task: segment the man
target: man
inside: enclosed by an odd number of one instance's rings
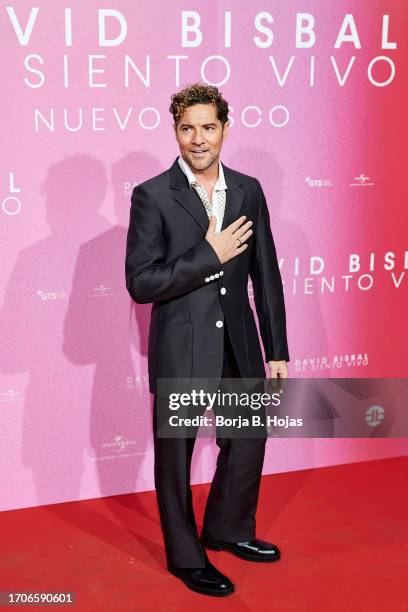
[[[228,595],[234,591],[234,584],[210,563],[204,548],[227,551],[249,561],[276,561],[281,555],[276,545],[255,538],[255,515],[265,449],[265,438],[248,439],[217,437],[217,444],[220,448],[216,470],[207,502],[201,539],[198,535],[193,510],[189,473],[195,438],[168,438],[157,435],[157,382],[162,378],[208,379],[265,377],[265,368],[254,316],[248,300],[247,285],[251,276],[262,341],[271,377],[287,377],[288,354],[283,290],[264,193],[257,179],[227,167],[220,160],[221,147],[228,133],[228,104],[215,87],[196,83],[172,95],[170,108],[174,121],[173,127],[181,154],[168,170],[138,185],[133,191],[126,254],[126,285],[132,299],[138,303],[153,303],[150,325],[148,362],[150,391],[155,394],[153,423],[155,458],[155,484],[169,570],[194,591],[215,596]]]

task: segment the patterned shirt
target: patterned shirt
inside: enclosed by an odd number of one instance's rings
[[[214,186],[211,201],[204,187],[201,186],[190,167],[180,155],[178,159],[179,166],[187,177],[190,187],[196,189],[197,192],[206,209],[208,216],[215,215],[217,219],[215,232],[217,233],[221,231],[222,223],[225,210],[226,194],[225,192],[227,188],[222,165],[219,159],[219,165],[218,178]]]

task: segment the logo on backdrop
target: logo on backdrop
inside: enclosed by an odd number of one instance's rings
[[[296,372],[312,372],[330,370],[334,369],[359,368],[368,366],[369,362],[367,352],[361,352],[357,353],[337,354],[331,357],[327,355],[308,357],[301,359],[295,359],[294,362]]]
[[[126,377],[126,385],[127,389],[147,389],[149,384],[148,377],[148,375],[136,375],[134,376],[130,376]]]
[[[103,449],[103,454],[92,457],[92,460],[97,461],[109,460],[113,459],[139,455],[143,455],[147,454],[147,451],[141,451],[137,450],[138,446],[138,441],[134,439],[130,439],[123,435],[117,434],[111,441],[101,444],[101,449]]]
[[[111,288],[102,284],[100,284],[100,285],[94,288],[92,292],[88,294],[88,297],[93,297],[91,298],[98,297],[108,297],[112,295],[114,295],[114,293]]]
[[[307,177],[305,179],[306,184],[310,187],[313,188],[319,187],[317,188],[328,187],[332,187],[332,181],[329,179],[319,179]]]
[[[24,398],[22,394],[18,391],[13,389],[8,389],[7,391],[3,392],[0,393],[0,402],[7,403],[22,401]]]
[[[360,176],[354,177],[354,182],[350,182],[350,186],[355,187],[364,187],[373,186],[376,184],[369,179],[371,178],[367,176],[362,173],[361,172]]]
[[[43,301],[47,301],[66,300],[68,297],[67,293],[63,291],[44,291],[39,289],[36,293],[39,298]]]
[[[378,405],[374,405],[367,409],[366,414],[366,421],[371,427],[375,427],[379,425],[383,422],[384,418],[384,409]]]

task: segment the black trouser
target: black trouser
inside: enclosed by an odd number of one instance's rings
[[[215,474],[211,485],[204,516],[203,534],[221,540],[235,542],[246,541],[255,537],[255,517],[264,458],[266,438],[226,438],[217,436],[216,443],[220,447]],[[154,396],[153,425],[155,460],[154,467],[155,485],[168,565],[180,567],[204,567],[207,559],[205,551],[199,540],[194,514],[190,484],[190,470],[195,438],[166,438],[157,436],[157,395]],[[222,378],[239,378],[240,374],[234,355],[226,326],[224,330],[224,358]]]

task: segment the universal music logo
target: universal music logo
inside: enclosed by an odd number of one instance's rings
[[[136,441],[127,439],[124,435],[118,435],[114,437],[112,442],[102,444],[102,448],[108,448],[118,453],[122,453],[125,449],[136,444]]]
[[[92,292],[88,294],[88,297],[93,297],[91,298],[97,297],[97,298],[101,297],[105,297],[109,296],[114,295],[114,293],[111,288],[102,284],[100,284],[100,285],[94,288]]]
[[[134,439],[130,439],[123,435],[118,434],[111,441],[101,444],[101,447],[107,454],[97,456],[92,458],[93,461],[103,461],[118,458],[124,458],[137,455],[144,455],[148,452],[144,450],[137,450],[137,441]]]
[[[354,182],[350,182],[350,186],[355,187],[364,187],[373,186],[376,184],[372,181],[370,181],[370,177],[367,176],[362,173],[358,176],[354,178]]]

